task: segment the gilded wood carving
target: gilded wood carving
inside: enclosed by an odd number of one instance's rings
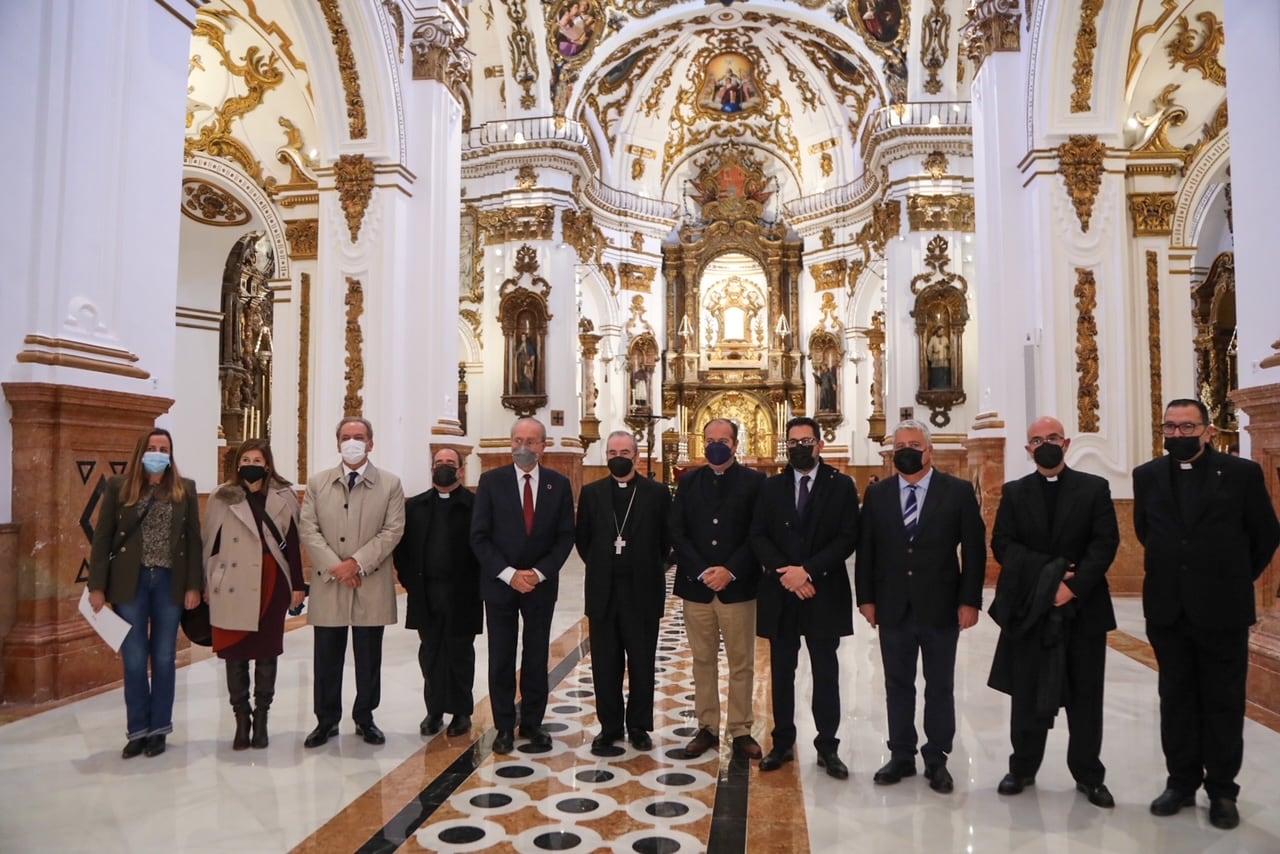
[[[1097,340],[1097,325],[1094,314],[1097,304],[1095,279],[1092,270],[1076,267],[1077,281],[1074,291],[1077,312],[1076,335],[1076,348],[1078,429],[1083,433],[1098,433],[1100,424],[1099,413],[1099,354]]]

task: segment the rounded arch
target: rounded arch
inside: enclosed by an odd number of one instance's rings
[[[1205,215],[1214,190],[1220,182],[1218,178],[1230,164],[1230,132],[1228,128],[1199,154],[1187,169],[1186,176],[1175,197],[1175,207],[1172,221],[1171,246],[1196,246],[1200,231],[1206,219]]]
[[[275,205],[255,182],[234,165],[225,160],[196,155],[185,161],[182,178],[200,178],[218,187],[246,205],[260,222],[271,243],[275,261],[275,269],[273,279],[286,279],[290,277],[289,256],[283,221]],[[252,220],[246,227],[254,227]]]
[[[773,459],[776,454],[776,439],[781,426],[777,421],[776,408],[764,395],[746,390],[734,389],[710,394],[696,405],[691,423],[692,436],[701,437],[708,422],[715,418],[726,418],[737,423],[739,430],[739,443],[738,454],[740,458]]]

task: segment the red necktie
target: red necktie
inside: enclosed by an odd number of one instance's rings
[[[534,523],[534,501],[531,483],[531,475],[526,473],[524,477],[523,502],[523,508],[525,525],[527,534],[532,534]]]

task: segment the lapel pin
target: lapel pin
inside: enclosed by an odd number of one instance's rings
[[[545,486],[545,490],[549,491],[552,489],[552,485],[548,482]]]

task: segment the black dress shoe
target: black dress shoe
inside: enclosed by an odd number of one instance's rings
[[[764,755],[759,764],[759,769],[763,772],[767,772],[778,770],[784,764],[794,760],[794,752],[792,748],[779,751],[776,747],[768,753]]]
[[[700,728],[693,738],[684,748],[685,758],[693,758],[700,757],[710,749],[719,747],[719,736],[705,728]]]
[[[460,714],[455,714],[452,719],[445,733],[451,737],[455,737],[468,734],[472,727],[472,723],[470,715]]]
[[[892,758],[873,775],[873,782],[878,785],[889,785],[898,783],[904,778],[913,776],[917,773],[914,760],[898,758]]]
[[[1210,797],[1210,807],[1209,811],[1210,823],[1216,828],[1226,830],[1232,829],[1238,826],[1240,821],[1236,800],[1225,797]]]
[[[939,793],[948,794],[954,791],[954,781],[945,764],[926,764],[924,775],[929,782],[930,788]]]
[[[531,745],[541,748],[550,748],[552,745],[552,740],[550,735],[542,726],[535,726],[531,727],[521,726],[518,731],[520,737],[528,740]]]
[[[337,737],[339,730],[337,724],[320,724],[307,735],[304,741],[304,748],[315,748],[324,745],[331,738]]]
[[[606,756],[612,755],[611,748],[613,748],[616,742],[622,738],[621,733],[613,732],[602,732],[593,739],[591,747],[591,751],[593,755]]]
[[[629,741],[636,750],[647,751],[653,749],[653,743],[650,734],[646,731],[638,729],[631,729],[629,732]]]
[[[148,757],[154,757],[163,754],[166,750],[166,735],[162,734],[148,736],[144,749],[144,754]]]
[[[744,735],[733,738],[732,743],[733,750],[736,755],[742,756],[748,759],[761,759],[764,754],[758,742],[751,735]]]
[[[385,735],[372,721],[364,725],[357,724],[355,728],[356,734],[362,737],[365,742],[372,745],[383,745],[386,740]]]
[[[1095,785],[1091,785],[1082,783],[1077,783],[1076,787],[1077,791],[1085,795],[1090,803],[1101,808],[1115,808],[1115,800],[1105,784],[1101,783]]]
[[[420,724],[420,735],[427,736],[438,734],[443,727],[443,716],[439,715],[428,714]]]
[[[493,752],[500,755],[510,754],[514,748],[514,733],[510,730],[498,730],[492,746]]]
[[[1026,787],[1034,785],[1035,781],[1034,777],[1020,777],[1011,773],[1007,773],[999,783],[997,789],[998,793],[1002,795],[1017,795],[1024,791]]]
[[[145,736],[129,740],[123,749],[121,755],[123,759],[131,759],[143,753],[148,739]]]
[[[1169,787],[1150,803],[1150,812],[1154,815],[1164,817],[1175,815],[1183,808],[1194,806],[1195,800],[1194,793],[1184,793]]]
[[[818,753],[817,764],[820,768],[825,768],[826,772],[830,777],[843,780],[849,778],[849,772],[848,768],[835,751],[827,753]]]

